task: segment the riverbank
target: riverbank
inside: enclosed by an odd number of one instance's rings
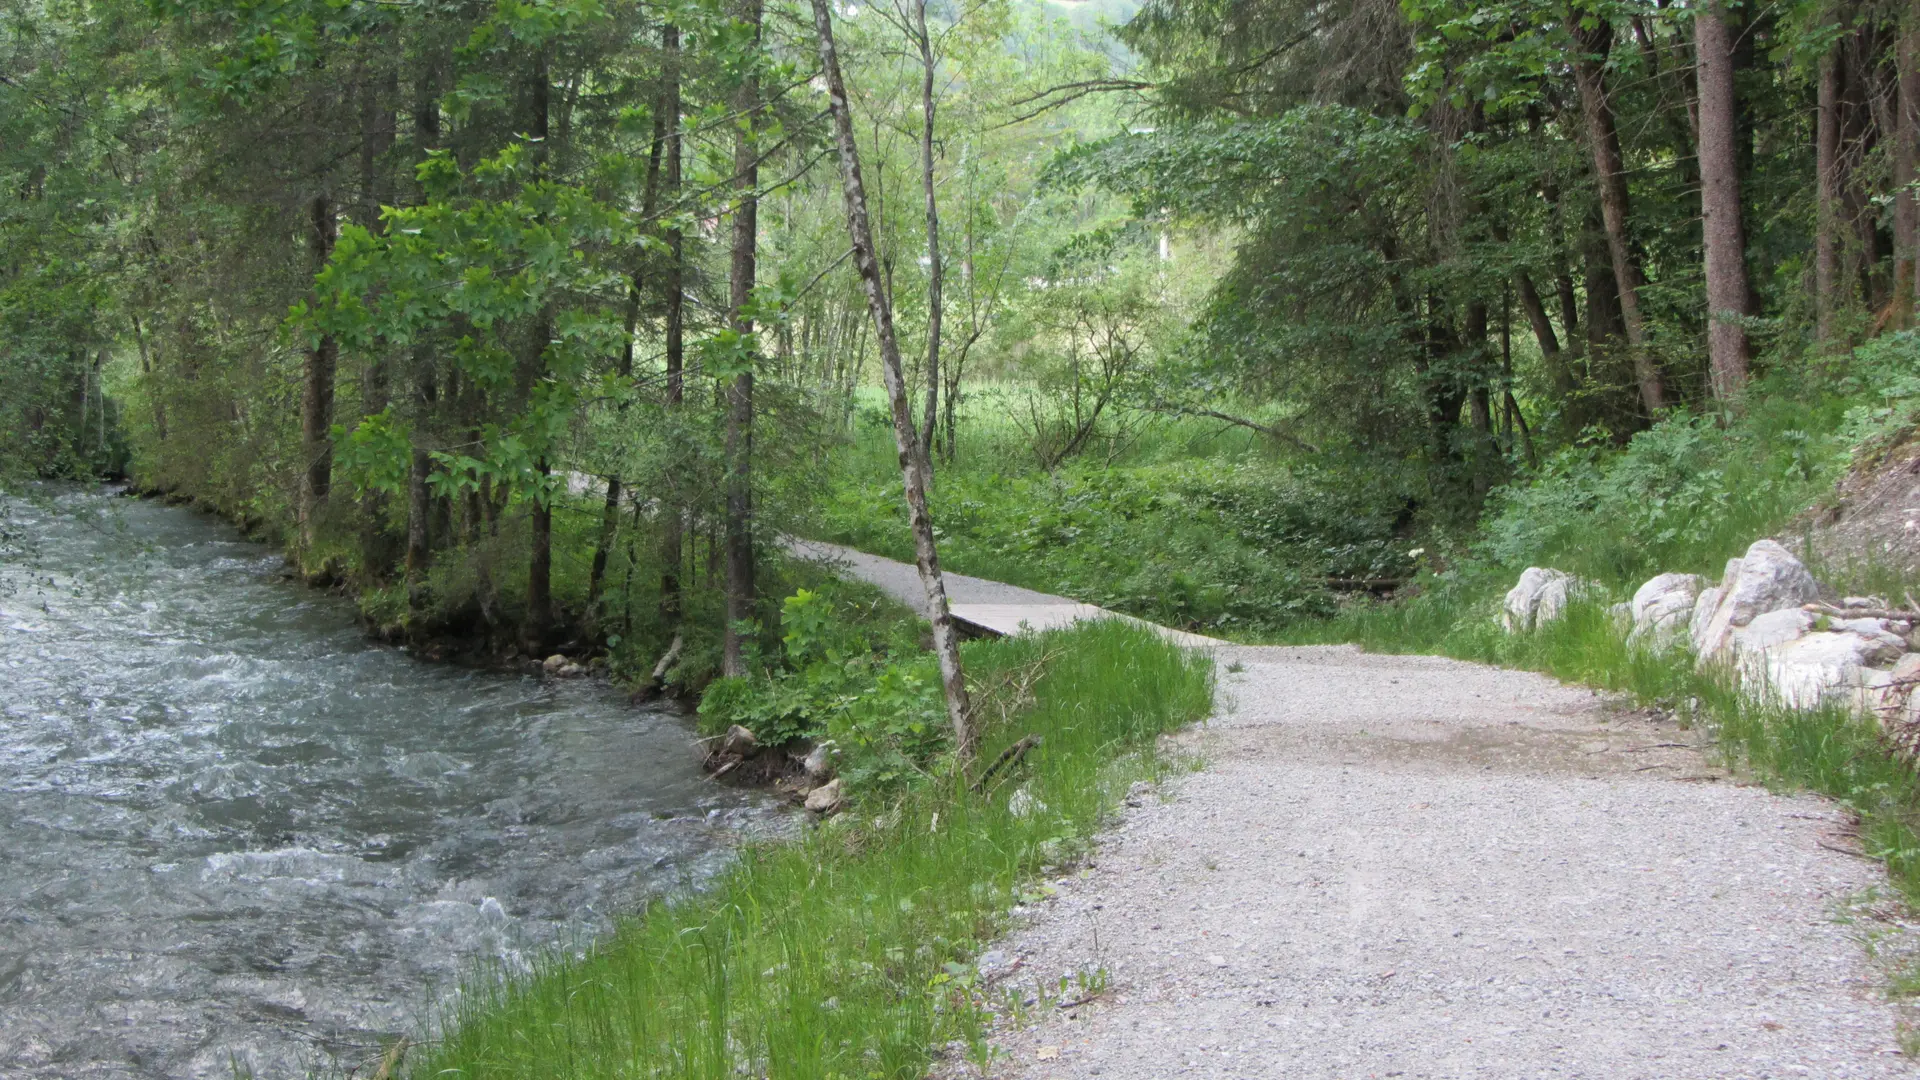
[[[1038,735],[1040,743],[986,793],[976,795],[949,773],[932,774],[889,799],[831,819],[796,842],[750,846],[710,890],[654,904],[581,956],[549,958],[530,979],[478,979],[444,1020],[445,1037],[406,1061],[406,1075],[493,1078],[630,1076],[635,1068],[657,1077],[724,1077],[739,1071],[776,1076],[918,1076],[940,1055],[980,1053],[989,992],[971,962],[1008,924],[1009,913],[1044,897],[1041,874],[1076,862],[1131,785],[1180,766],[1156,750],[1159,736],[1204,717],[1212,706],[1211,662],[1134,626],[1099,623],[1034,636],[966,643],[966,663],[979,691],[986,761],[1021,738]]]
[[[418,661],[366,639],[347,600],[285,580],[280,555],[204,513],[59,484],[33,500],[0,500],[0,886],[0,1075],[31,1080],[340,1076],[430,1023],[433,1001],[478,963],[519,971],[546,950],[612,932],[614,917],[664,893],[695,889],[731,864],[740,841],[792,825],[769,798],[708,783],[699,771],[687,720],[661,707],[639,708],[599,680],[551,680]]]

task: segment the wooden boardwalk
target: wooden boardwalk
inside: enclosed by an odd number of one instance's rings
[[[1116,619],[1151,628],[1180,646],[1208,648],[1229,644],[1221,640],[1165,627],[1089,604],[975,577],[948,572],[943,575],[949,598],[949,610],[966,634],[1004,636],[1055,629],[1085,620]],[[790,539],[787,548],[798,556],[830,562],[848,576],[870,583],[926,616],[925,597],[915,566],[825,542]]]
[[[1228,644],[1220,640],[1166,627],[1085,603],[1067,602],[1055,604],[987,604],[949,603],[951,616],[971,633],[995,636],[1007,636],[1060,628],[1082,621],[1105,619],[1121,620],[1153,629],[1168,640],[1187,647],[1208,648]]]

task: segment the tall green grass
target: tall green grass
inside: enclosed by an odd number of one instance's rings
[[[1354,461],[1306,460],[1264,435],[1214,421],[1115,408],[1100,441],[1049,471],[1040,467],[1021,422],[1021,391],[1003,387],[974,392],[954,460],[938,465],[931,497],[943,565],[959,572],[1087,601],[1174,627],[1242,637],[1334,609],[1334,594],[1327,582],[1395,578],[1410,574],[1409,544],[1392,536],[1413,487],[1407,470],[1392,463],[1367,463],[1362,483],[1349,470]],[[806,527],[810,535],[903,560],[912,559],[912,539],[898,494],[898,467],[891,434],[875,412],[863,410]]]
[[[983,1030],[968,960],[1004,928],[1005,914],[1044,868],[1073,860],[1129,782],[1164,766],[1154,753],[1157,736],[1206,715],[1212,700],[1211,663],[1135,626],[1103,622],[1031,637],[967,644],[966,663],[998,721],[985,736],[984,762],[1027,733],[1043,738],[1011,780],[983,798],[956,776],[937,777],[890,805],[861,807],[790,842],[754,845],[706,892],[657,902],[580,958],[554,957],[527,978],[476,979],[446,1017],[444,1038],[409,1062],[408,1076],[484,1078],[733,1078],[920,1077],[938,1048],[958,1039],[979,1046]],[[1009,795],[1022,786],[1030,795],[1024,815],[1009,810]]]

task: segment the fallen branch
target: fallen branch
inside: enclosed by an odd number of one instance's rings
[[[1869,858],[1864,851],[1845,847],[1827,842],[1824,838],[1816,838],[1816,842],[1820,847],[1857,858],[1865,859]]]
[[[1152,411],[1173,415],[1217,420],[1258,432],[1307,452],[1318,454],[1322,451],[1318,446],[1279,428],[1246,418],[1235,416],[1210,409],[1165,402],[1149,406]]]
[[[1883,608],[1844,608],[1822,603],[1810,603],[1802,605],[1802,610],[1820,614],[1850,618],[1869,618],[1916,622],[1920,622],[1920,611]]]
[[[404,1037],[400,1037],[384,1054],[371,1080],[389,1080],[403,1058],[409,1046],[409,1041]]]
[[[664,691],[666,675],[678,661],[683,649],[683,637],[677,633],[672,640],[669,648],[656,664],[647,683],[634,695],[637,701],[649,701],[659,696]]]
[[[992,685],[972,688],[976,713],[983,712],[989,701],[997,709],[1001,723],[1006,723],[1027,704],[1033,702],[1033,688],[1052,661],[1065,651],[1054,647],[1033,661],[1001,676]]]
[[[1042,740],[1038,734],[1030,734],[1023,737],[1005,749],[982,773],[973,785],[973,792],[984,793],[997,774],[1004,770],[1009,769],[1025,757],[1027,753],[1041,744]]]
[[[1368,578],[1345,578],[1329,577],[1323,580],[1328,588],[1354,590],[1395,589],[1406,583],[1405,579],[1384,577]]]

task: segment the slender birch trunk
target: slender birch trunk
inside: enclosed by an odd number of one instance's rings
[[[975,736],[956,630],[947,599],[926,498],[926,472],[913,425],[889,301],[875,249],[849,103],[833,39],[830,0],[811,0],[829,98],[853,257],[876,333],[915,544],[916,563],[924,590],[957,755],[963,767],[975,757]]]
[[[1840,123],[1840,46],[1836,41],[1821,58],[1819,66],[1815,130],[1816,154],[1816,225],[1814,269],[1817,339],[1824,343],[1835,338],[1834,316],[1839,306],[1840,276],[1838,233],[1841,194],[1839,168],[1841,142]]]
[[[323,334],[309,351],[305,368],[302,399],[302,430],[305,461],[298,506],[302,543],[310,552],[316,544],[323,507],[331,489],[331,438],[338,346],[333,334]],[[328,194],[316,195],[310,202],[310,256],[315,275],[329,262],[337,234],[334,203]]]
[[[405,563],[410,615],[423,616],[429,599],[426,584],[431,557],[431,530],[432,501],[428,482],[433,464],[425,440],[425,428],[437,409],[438,393],[431,350],[416,345],[412,360],[413,371],[412,426],[408,484],[408,509]],[[427,63],[417,77],[413,113],[414,154],[416,166],[439,144],[440,126],[437,78],[433,66]],[[416,193],[423,203],[426,199],[425,190]]]
[[[936,189],[934,140],[936,123],[935,75],[936,67],[926,20],[926,0],[914,0],[914,26],[922,67],[922,90],[921,177],[925,200],[926,233],[929,262],[928,313],[925,376],[926,384],[920,442],[922,461],[930,475],[932,467],[932,449],[938,427],[941,384],[940,369],[942,340],[944,264],[940,241],[940,223]]]
[[[552,545],[552,505],[548,482],[552,469],[544,446],[535,464],[537,489],[530,501],[530,539],[525,624],[522,629],[522,645],[526,652],[536,657],[544,652],[552,635],[554,622],[551,587]],[[546,180],[550,163],[550,81],[548,45],[542,44],[535,59],[530,88],[530,159],[536,180]],[[553,325],[553,306],[549,300],[538,313],[529,339],[522,404],[526,404],[532,385],[546,374],[545,352],[551,338]]]
[[[666,231],[668,251],[666,273],[663,288],[665,303],[665,403],[670,417],[682,412],[684,399],[683,236],[677,224]],[[661,108],[669,125],[664,146],[664,186],[668,204],[678,204],[682,181],[682,149],[679,30],[675,24],[662,27],[662,48],[665,55],[665,91]],[[686,511],[673,470],[669,469],[665,496],[666,520],[662,538],[661,558],[663,566],[659,607],[663,623],[677,627],[683,610],[681,572]]]
[[[619,475],[609,475],[607,481],[600,532],[590,567],[587,601],[588,612],[593,611],[603,589],[607,565],[617,537],[619,505],[623,488]],[[666,135],[665,92],[663,87],[661,102],[657,102],[641,200],[641,220],[650,232],[657,207],[660,169]],[[645,289],[644,254],[636,253],[636,263],[631,273],[621,355],[616,372],[624,383],[630,381],[633,373],[634,339]],[[617,411],[623,416],[627,413],[624,402]]]
[[[752,524],[752,432],[754,412],[754,374],[750,367],[732,377],[725,393],[726,426],[725,443],[725,624],[723,642],[723,672],[731,677],[746,674],[741,627],[753,619],[756,595]],[[743,79],[735,104],[740,116],[735,137],[733,187],[739,197],[733,213],[729,287],[729,318],[734,331],[747,343],[755,329],[748,312],[756,277],[757,241],[757,149],[753,131],[759,105],[758,77],[749,72]],[[745,0],[741,14],[758,44],[762,18],[762,0]]]

